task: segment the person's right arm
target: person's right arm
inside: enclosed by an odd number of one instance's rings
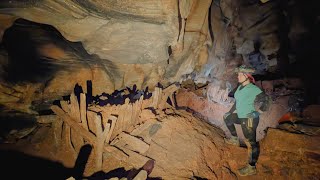
[[[230,110],[228,112],[232,114],[236,109],[236,103],[234,103]]]
[[[223,118],[225,119],[230,115],[236,110],[236,103],[234,103],[230,110],[226,113],[224,114]]]

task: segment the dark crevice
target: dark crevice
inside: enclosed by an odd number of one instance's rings
[[[170,45],[168,48],[168,53],[170,57],[172,53],[172,49]]]
[[[220,0],[214,0],[213,3],[218,7],[220,11],[220,15],[221,19],[225,24],[229,24],[230,20],[229,18],[225,16],[221,8],[220,3],[221,3]]]
[[[290,16],[293,16],[288,14],[289,13],[288,8],[288,0],[283,0],[278,2],[280,3],[278,4],[279,8],[279,21],[278,25],[279,29],[278,33],[278,37],[280,41],[280,47],[278,51],[278,56],[277,58],[279,66],[278,67],[280,72],[286,75],[288,74],[289,60],[288,53],[289,55],[290,41],[288,37],[288,36],[290,29]]]
[[[300,0],[296,0],[296,5],[299,9],[298,15],[303,19],[304,27],[308,30],[299,36],[296,43],[298,45],[295,49],[296,61],[290,68],[289,73],[298,73],[301,77],[305,85],[306,99],[306,104],[320,104],[320,97],[319,93],[320,85],[320,80],[317,75],[319,71],[319,65],[320,53],[319,55],[320,50],[319,46],[320,38],[319,31],[320,33],[320,22],[318,17],[320,16],[320,7],[316,4],[318,4],[318,0],[311,0],[307,2]]]
[[[212,1],[209,9],[208,19],[209,27],[209,31],[211,38],[212,44],[214,41],[214,36],[212,24],[212,7],[213,9],[212,5],[213,7],[213,3]]]
[[[179,32],[177,41],[179,41],[180,34],[182,26],[182,19],[180,11],[180,4],[179,0],[177,0],[178,6],[178,16],[179,28]]]

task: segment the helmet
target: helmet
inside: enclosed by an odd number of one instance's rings
[[[237,73],[250,73],[250,74],[255,72],[255,69],[251,67],[249,67],[245,65],[241,65],[241,66],[236,68],[235,71]]]

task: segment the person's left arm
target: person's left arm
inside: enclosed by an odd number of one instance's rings
[[[257,95],[256,96],[254,100],[254,103],[255,111],[252,112],[248,114],[248,118],[255,118],[259,117],[260,114],[262,114],[265,108],[264,106],[266,97],[266,94],[263,92],[262,92]]]
[[[262,92],[256,96],[254,103],[256,111],[260,113],[260,114],[267,110],[268,102],[267,103],[268,99],[268,96],[263,92]]]

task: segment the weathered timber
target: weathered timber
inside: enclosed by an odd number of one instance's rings
[[[81,93],[80,96],[80,117],[82,125],[82,127],[84,127],[87,131],[88,129],[87,115],[86,111],[87,112],[86,96],[84,93]]]
[[[125,133],[120,133],[122,134],[118,135],[116,139],[111,142],[111,145],[113,145],[122,149],[125,148],[126,148],[139,153],[142,154],[144,154],[149,148],[149,144],[148,144],[141,140],[129,134]]]

